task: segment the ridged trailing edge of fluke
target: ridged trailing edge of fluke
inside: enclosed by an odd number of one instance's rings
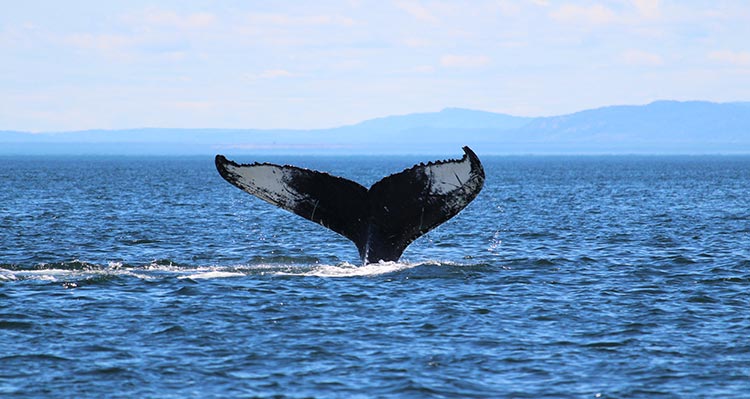
[[[386,177],[375,183],[368,189],[353,181],[321,172],[289,165],[279,165],[268,163],[239,164],[220,155],[215,158],[216,167],[223,178],[240,189],[270,203],[323,226],[353,241],[364,264],[386,261],[397,261],[408,245],[419,237],[453,217],[468,205],[480,193],[486,176],[477,155],[465,145],[463,158],[422,163]]]

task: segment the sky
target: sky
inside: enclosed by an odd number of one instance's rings
[[[324,128],[356,123],[371,118],[460,107],[525,116],[553,116],[609,105],[642,104],[661,99],[725,101],[750,101],[750,2],[739,0],[694,1],[624,0],[520,0],[432,1],[426,0],[362,1],[161,1],[0,0],[0,130],[51,131],[153,127],[192,128]]]

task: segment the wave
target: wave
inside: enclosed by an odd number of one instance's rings
[[[105,281],[118,278],[134,278],[144,280],[171,279],[186,280],[206,280],[240,278],[250,276],[308,277],[335,278],[380,276],[400,273],[414,278],[437,277],[444,274],[455,272],[457,268],[464,271],[483,265],[436,261],[410,262],[383,262],[361,266],[345,262],[337,264],[303,263],[263,263],[222,266],[215,265],[210,266],[181,265],[169,260],[156,260],[144,265],[130,265],[117,262],[111,262],[105,265],[74,260],[72,261],[34,265],[30,267],[22,267],[15,265],[0,265],[0,284],[28,280],[62,283],[69,288],[76,288],[81,284],[70,284],[84,281],[90,283]]]
[[[279,275],[329,277],[353,277],[372,276],[379,275],[401,271],[421,265],[422,263],[408,264],[410,263],[388,262],[381,262],[376,264],[369,264],[361,266],[357,266],[349,263],[344,263],[337,265],[318,265],[313,267],[309,270],[296,272],[280,272]]]

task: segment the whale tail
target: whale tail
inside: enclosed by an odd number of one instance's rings
[[[263,200],[321,225],[351,240],[356,245],[363,263],[374,263],[380,261],[397,261],[408,245],[419,237],[456,215],[476,197],[483,186],[485,177],[483,167],[471,148],[463,147],[464,155],[459,159],[422,163],[378,181],[368,189],[353,181],[321,172],[288,165],[278,165],[267,163],[238,164],[218,154],[215,159],[216,166],[221,176],[231,184]]]

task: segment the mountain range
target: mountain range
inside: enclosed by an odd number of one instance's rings
[[[147,128],[120,130],[96,130],[36,133],[13,131],[0,131],[0,154],[34,155],[51,154],[189,155],[222,153],[233,154],[269,153],[284,154],[460,154],[460,146],[468,145],[481,154],[750,154],[750,102],[719,103],[700,101],[658,101],[645,105],[621,105],[592,109],[564,115],[547,117],[522,117],[490,112],[448,107],[438,112],[391,116],[367,120],[357,124],[326,129],[302,130],[279,129],[192,129]]]

